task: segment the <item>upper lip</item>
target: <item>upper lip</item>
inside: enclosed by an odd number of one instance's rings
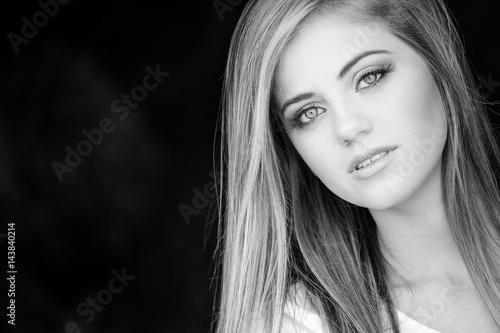
[[[352,173],[358,164],[371,157],[380,153],[387,151],[387,152],[393,150],[397,148],[397,146],[385,146],[381,147],[378,147],[366,150],[365,152],[356,155],[349,164],[348,173]]]

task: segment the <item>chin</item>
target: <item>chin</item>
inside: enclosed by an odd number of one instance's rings
[[[379,195],[377,196],[372,198],[368,198],[362,202],[358,204],[360,206],[366,208],[370,210],[381,210],[379,211],[386,210],[392,208],[400,203],[400,198],[395,198],[391,195]]]
[[[372,210],[374,210],[381,211],[390,209],[395,207],[402,203],[405,200],[401,197],[395,197],[391,195],[385,195],[387,196],[380,195],[375,198],[370,202],[366,204],[365,208]]]
[[[359,192],[355,197],[354,195],[349,198],[343,199],[351,203],[371,210],[385,210],[393,208],[405,202],[410,198],[411,194],[410,188],[405,186],[400,187],[395,190],[387,186],[379,186],[375,189],[369,190],[365,190],[362,197],[359,196]]]

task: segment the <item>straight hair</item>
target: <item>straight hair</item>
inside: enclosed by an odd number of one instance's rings
[[[417,52],[426,62],[438,86],[445,109],[448,131],[442,159],[442,186],[446,212],[452,233],[468,271],[479,294],[500,329],[500,289],[498,251],[500,244],[500,215],[498,204],[500,196],[496,171],[500,165],[499,152],[483,100],[477,90],[457,31],[448,9],[442,0],[252,0],[247,3],[233,35],[226,69],[220,122],[221,140],[218,171],[219,243],[216,256],[221,268],[221,289],[216,312],[216,333],[279,332],[286,301],[293,301],[296,283],[300,283],[306,288],[307,298],[332,332],[381,332],[389,328],[394,332],[399,332],[396,310],[391,296],[392,287],[388,277],[389,270],[395,271],[381,253],[375,222],[367,209],[346,202],[328,190],[310,170],[295,150],[281,124],[281,119],[274,105],[272,89],[275,72],[284,50],[300,30],[305,21],[319,15],[340,12],[359,22],[381,24]]]

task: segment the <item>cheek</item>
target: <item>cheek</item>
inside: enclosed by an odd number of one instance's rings
[[[326,167],[324,161],[329,154],[327,150],[329,149],[320,138],[301,134],[302,135],[291,135],[290,138],[293,145],[300,156],[307,165],[316,176],[321,173],[322,167]]]
[[[401,84],[394,96],[398,96],[396,104],[392,108],[395,118],[400,125],[396,130],[409,139],[414,140],[422,140],[431,138],[434,131],[446,131],[446,118],[444,108],[439,90],[430,72],[424,67],[419,69],[407,76],[413,80],[406,80],[405,84]]]
[[[419,114],[422,120],[421,122],[427,125],[433,125],[441,126],[445,118],[444,109],[441,96],[438,87],[433,78],[430,72],[426,71],[420,81],[415,84],[420,88],[416,90],[415,104],[419,109]]]
[[[343,179],[347,162],[342,156],[341,152],[335,149],[335,145],[331,143],[331,139],[325,138],[320,135],[310,135],[306,134],[298,137],[291,137],[291,140],[296,150],[314,175],[318,177],[329,189],[336,193],[342,189]]]

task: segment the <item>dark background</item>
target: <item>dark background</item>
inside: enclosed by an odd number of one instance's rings
[[[73,0],[59,7],[59,11],[15,52],[7,36],[10,31],[21,36],[24,15],[31,22],[41,7],[36,1],[19,1],[3,4],[1,11],[3,37],[0,83],[0,240],[2,276],[1,318],[3,326],[7,319],[7,223],[16,224],[16,327],[8,326],[8,332],[85,332],[143,332],[188,333],[209,332],[214,292],[212,255],[215,248],[215,228],[206,228],[210,213],[208,201],[212,195],[213,146],[225,64],[230,37],[245,2],[222,0],[228,10],[219,17],[211,0],[189,1],[105,1]],[[498,9],[492,7],[495,1],[454,1],[449,3],[463,31],[467,52],[477,72],[478,83],[491,102],[499,100],[500,81]],[[86,139],[81,130],[95,130],[103,118],[109,118],[115,127],[70,173],[63,173],[61,183],[53,170],[52,162],[65,163],[67,145],[75,150],[80,141]],[[111,108],[112,102],[142,83],[148,66],[154,68],[159,64],[161,71],[170,73],[123,121]],[[107,288],[114,274],[123,270],[134,278],[86,323],[90,316],[77,314],[77,307]],[[66,328],[72,320],[79,328]]]

